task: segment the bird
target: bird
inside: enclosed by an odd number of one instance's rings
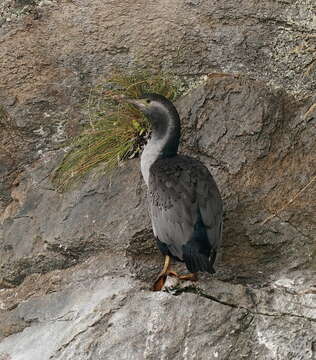
[[[181,126],[179,114],[173,103],[164,96],[154,93],[147,93],[136,99],[124,98],[128,103],[133,105],[147,117],[151,130],[151,136],[141,155],[141,172],[148,189],[149,210],[154,234],[158,248],[165,257],[164,265],[153,285],[152,290],[159,291],[163,288],[168,275],[177,277],[182,280],[198,281],[197,272],[215,273],[214,264],[222,236],[223,224],[223,204],[220,192],[216,183],[207,167],[200,160],[184,155],[178,154],[181,132]],[[189,273],[184,275],[180,275],[171,269],[171,259],[184,262]]]

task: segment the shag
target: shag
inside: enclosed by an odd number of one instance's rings
[[[161,290],[168,275],[175,276],[184,280],[197,280],[197,271],[215,273],[213,266],[221,240],[223,207],[219,190],[210,172],[199,160],[186,156],[177,154],[180,138],[180,118],[175,106],[164,96],[156,94],[147,94],[139,99],[124,99],[144,113],[149,120],[152,130],[151,138],[145,147],[141,157],[141,170],[144,180],[148,187],[149,207],[154,235],[159,249],[165,257],[165,264],[153,286],[154,291]],[[180,275],[170,269],[170,262],[171,258],[184,262],[190,274]]]

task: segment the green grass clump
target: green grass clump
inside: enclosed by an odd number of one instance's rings
[[[53,180],[59,190],[63,191],[79,180],[88,172],[103,163],[102,171],[108,172],[116,168],[123,160],[137,156],[146,140],[148,133],[148,124],[144,115],[133,106],[126,103],[118,103],[113,100],[118,94],[133,98],[139,98],[143,93],[152,92],[164,95],[171,100],[175,100],[180,94],[181,83],[176,77],[166,74],[152,75],[146,72],[140,72],[126,73],[118,72],[102,81],[99,86],[91,90],[87,104],[87,113],[90,121],[84,128],[81,134],[73,139],[67,145],[71,147],[59,167],[55,172]]]

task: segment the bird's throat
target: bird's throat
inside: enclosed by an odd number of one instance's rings
[[[147,185],[148,185],[150,169],[154,162],[161,158],[166,158],[176,156],[178,149],[180,137],[180,122],[178,114],[176,110],[172,113],[165,108],[162,107],[159,111],[149,117],[152,127],[152,134],[151,138],[145,147],[141,157],[141,169],[143,177]]]
[[[162,156],[162,147],[160,143],[151,139],[147,144],[145,147],[141,156],[141,169],[142,175],[146,184],[148,185],[150,168],[155,161]]]
[[[156,161],[161,158],[166,158],[176,156],[179,143],[179,139],[180,135],[176,132],[171,129],[166,134],[164,137],[160,138],[155,137],[153,133],[151,138],[145,147],[141,156],[141,171],[145,182],[148,186],[150,168],[154,163]]]

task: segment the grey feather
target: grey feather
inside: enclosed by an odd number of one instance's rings
[[[148,189],[151,215],[154,232],[161,242],[166,244],[171,254],[184,261],[183,247],[191,240],[198,217],[199,211],[206,229],[207,239],[211,249],[216,251],[219,246],[221,241],[222,217],[222,201],[218,189],[214,180],[206,167],[199,160],[184,156],[178,155],[174,157],[158,159],[150,168]]]
[[[148,186],[148,194],[152,224],[158,247],[164,255],[170,255],[186,263],[188,270],[192,272],[201,271],[214,272],[213,265],[219,245],[220,246],[222,231],[222,216],[223,212],[221,196],[214,180],[207,168],[198,160],[177,154],[179,143],[181,126],[178,112],[172,103],[163,96],[155,94],[146,94],[143,99],[129,101],[140,109],[148,118],[151,124],[152,135],[141,156],[141,170],[145,181]]]

